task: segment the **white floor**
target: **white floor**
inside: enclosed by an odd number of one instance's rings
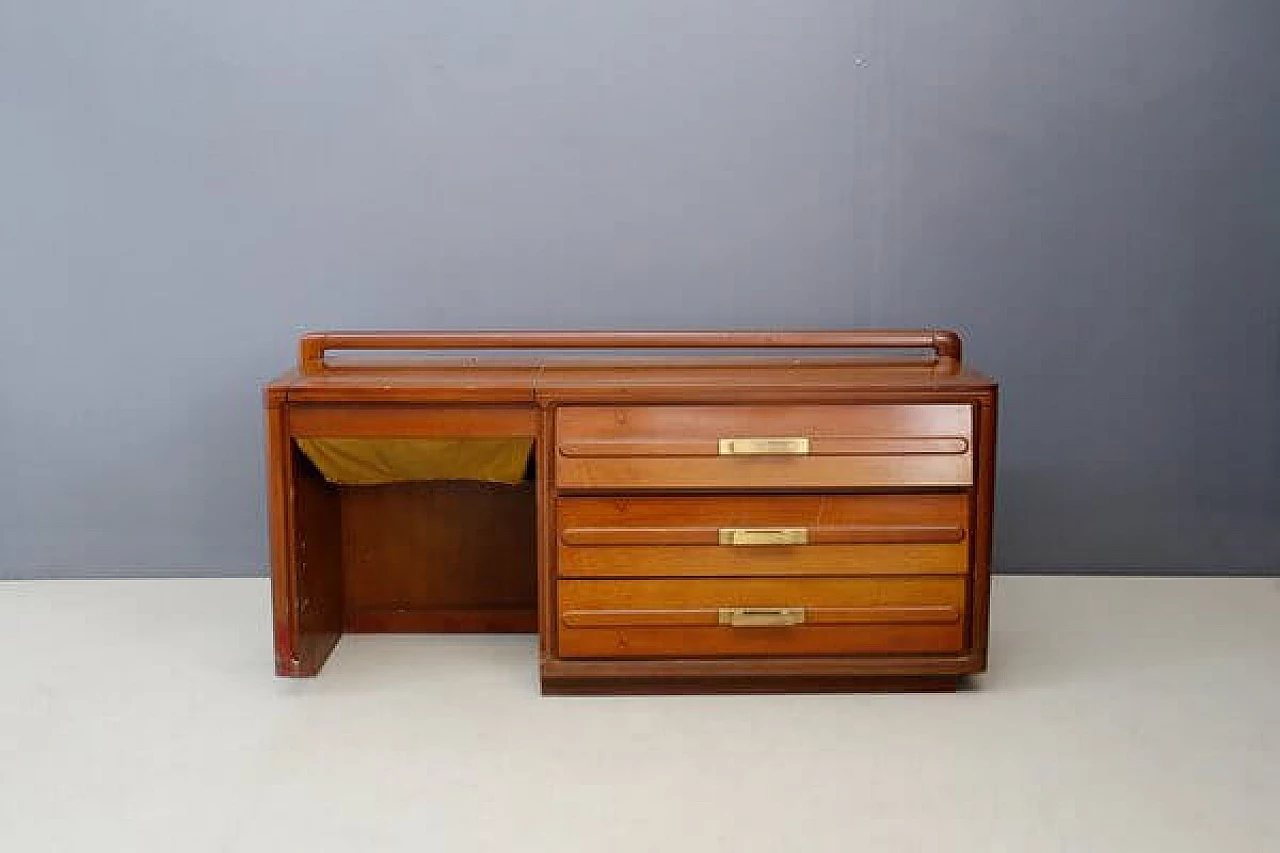
[[[992,672],[961,694],[638,698],[539,698],[532,637],[348,636],[318,680],[286,681],[271,676],[265,580],[63,581],[0,583],[0,851],[301,851],[888,851],[1124,851],[1280,851],[1280,580],[999,578],[994,601]]]

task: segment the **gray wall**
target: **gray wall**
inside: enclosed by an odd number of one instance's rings
[[[973,360],[1003,381],[997,563],[1005,570],[1276,570],[1280,565],[1280,182],[1280,5],[1262,0],[974,0],[543,0],[220,0],[216,2],[0,0],[0,545],[0,575],[257,573],[265,561],[258,384],[291,362],[295,334],[312,327],[664,327],[944,325],[965,330]]]

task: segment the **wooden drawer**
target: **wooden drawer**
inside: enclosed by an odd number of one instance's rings
[[[565,579],[558,582],[559,655],[566,658],[609,657],[723,657],[727,656],[889,654],[961,651],[964,640],[965,579],[961,578],[894,579],[752,578],[728,580],[710,579]]]
[[[556,476],[559,488],[610,490],[686,488],[766,489],[789,488],[931,487],[965,486],[972,483],[972,410],[966,404],[836,405],[776,406],[569,406],[558,409]]]
[[[557,569],[565,577],[963,574],[968,570],[968,495],[944,493],[923,495],[725,496],[684,496],[572,497],[559,500],[557,516]]]

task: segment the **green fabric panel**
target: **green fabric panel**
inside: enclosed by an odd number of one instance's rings
[[[522,482],[532,450],[533,438],[439,439],[373,438],[297,438],[298,446],[328,481],[343,485],[370,485],[400,482],[446,479],[462,479],[509,483]]]

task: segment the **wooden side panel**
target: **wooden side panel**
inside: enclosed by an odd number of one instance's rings
[[[536,500],[537,552],[536,556],[539,651],[540,666],[552,656],[556,643],[556,599],[555,538],[557,505],[554,475],[554,436],[555,406],[545,405],[539,412],[540,433],[535,443],[534,471]]]
[[[897,404],[889,405],[697,406],[569,406],[561,408],[557,425],[557,479],[561,488],[608,490],[635,489],[706,488],[758,489],[771,488],[942,487],[966,486],[972,483],[972,415],[968,404]],[[722,455],[719,445],[723,439],[793,438],[807,441],[805,453]]]
[[[294,549],[298,581],[296,589],[299,631],[305,652],[304,658],[322,663],[340,637],[343,629],[343,591],[341,529],[341,507],[338,489],[329,484],[295,447],[292,451],[294,456]]]
[[[972,568],[970,630],[971,646],[980,662],[973,672],[980,672],[986,669],[988,646],[990,596],[990,568],[994,515],[995,465],[998,393],[994,388],[975,408],[976,431],[979,443],[976,462],[978,473],[975,489],[971,564]]]
[[[804,579],[755,578],[726,580],[559,580],[559,650],[561,658],[700,657],[938,653],[961,651],[964,641],[965,580],[958,578],[904,579]],[[720,623],[720,608],[803,608],[803,623],[785,627],[737,627]]]
[[[671,576],[964,574],[968,568],[969,501],[964,493],[906,495],[582,497],[563,498],[559,503],[558,570],[562,576],[592,577]],[[771,529],[787,528],[804,531],[808,544],[751,546],[720,545],[719,530],[728,528]]]
[[[292,501],[293,459],[288,431],[287,411],[283,404],[283,395],[268,390],[265,396],[266,477],[271,579],[275,672],[282,676],[314,674],[315,668],[309,673],[304,672],[297,627],[297,611],[294,593],[296,574],[293,559],[293,524]]]
[[[531,631],[536,629],[535,501],[532,482],[514,486],[466,481],[445,481],[351,487],[341,488],[346,615],[347,629],[355,631]]]
[[[317,674],[342,634],[342,616],[340,528],[338,496],[298,452],[288,437],[288,412],[279,396],[267,395],[267,469],[276,673],[283,676],[309,676]]]

